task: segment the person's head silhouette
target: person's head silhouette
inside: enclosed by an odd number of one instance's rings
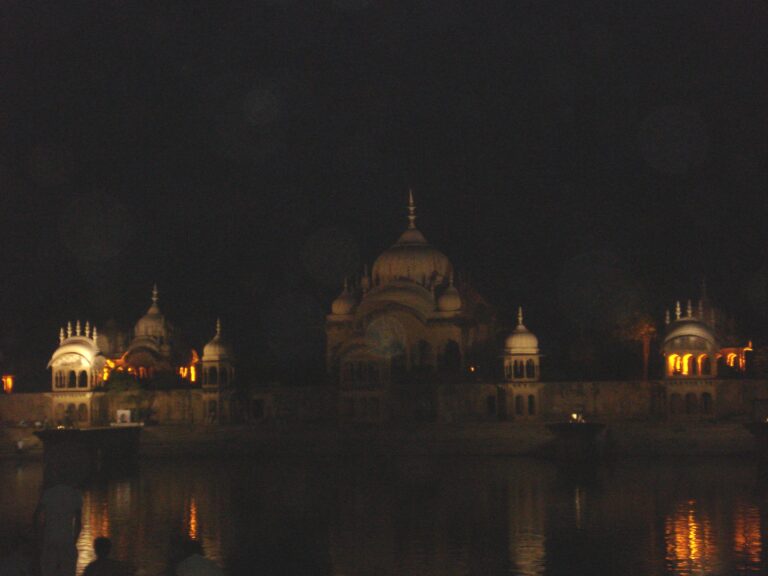
[[[108,557],[111,551],[112,544],[110,539],[106,537],[97,537],[93,543],[93,547],[96,555],[98,559],[104,559]]]

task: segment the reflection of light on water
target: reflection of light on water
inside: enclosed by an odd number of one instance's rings
[[[86,492],[83,496],[82,523],[82,528],[77,544],[77,548],[79,553],[78,562],[78,574],[80,574],[87,564],[96,559],[93,550],[93,540],[100,536],[110,537],[111,530],[109,512],[107,502],[95,496],[90,492]]]
[[[515,574],[522,576],[541,576],[545,573],[546,556],[544,520],[546,513],[545,497],[544,493],[536,483],[527,478],[517,478],[515,483],[510,486],[509,517],[510,530],[509,537],[509,551],[511,555],[510,559],[515,568]]]
[[[188,508],[188,523],[187,521],[188,527],[187,531],[189,539],[197,540],[198,536],[198,525],[197,508],[197,504],[194,497],[191,497],[190,502]]]
[[[760,524],[760,510],[755,506],[742,505],[738,505],[734,513],[734,551],[740,561],[736,568],[759,570],[761,564],[762,538]]]
[[[545,564],[545,538],[543,534],[530,533],[525,534],[517,534],[515,537],[515,564],[517,569],[517,573],[523,576],[540,576],[544,574]]]
[[[584,493],[582,489],[578,486],[575,488],[574,497],[575,521],[577,530],[582,528],[583,515],[584,499]]]
[[[711,569],[715,561],[715,550],[711,528],[711,523],[707,517],[696,510],[696,501],[692,500],[683,505],[678,506],[674,513],[665,520],[666,561],[672,567],[672,573],[683,575],[705,572]]]

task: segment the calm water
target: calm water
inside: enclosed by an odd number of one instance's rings
[[[666,462],[624,462],[588,471],[527,459],[407,459],[361,461],[272,459],[231,461],[144,462],[133,476],[92,482],[84,490],[84,528],[80,543],[80,568],[91,559],[90,542],[96,535],[108,535],[114,540],[114,556],[131,560],[148,574],[162,574],[175,538],[186,535],[201,539],[208,555],[220,561],[230,574],[320,574],[317,566],[330,565],[335,575],[545,575],[671,575],[767,573],[768,569],[764,531],[768,530],[768,475],[754,463],[741,460],[701,460]],[[27,527],[38,496],[42,473],[39,463],[0,463],[0,541],[4,553],[12,531]]]

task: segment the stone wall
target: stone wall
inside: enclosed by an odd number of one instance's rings
[[[32,422],[39,421],[52,420],[52,402],[50,393],[13,393],[13,394],[0,394],[0,423],[9,424],[16,424],[22,421]]]
[[[749,418],[768,418],[768,380],[691,380],[683,382],[656,381],[542,382],[538,400],[537,414],[548,420],[564,419],[572,412],[583,412],[586,416],[616,421],[664,420],[677,416],[671,408],[672,394],[678,394],[679,400],[689,394],[696,395],[699,402],[705,393],[712,398],[711,412],[698,411],[693,414],[677,413],[682,416],[696,415],[710,419]],[[160,423],[206,423],[206,413],[202,389],[195,388],[146,393],[140,400],[130,393],[114,394],[94,392],[88,401],[92,424],[105,424],[114,420],[118,409],[134,409],[143,420],[148,418]],[[331,420],[338,417],[339,392],[335,387],[260,388],[253,391],[250,405],[243,406],[238,420]],[[451,389],[439,389],[435,401],[438,419],[444,421],[500,419],[502,403],[511,400],[500,391],[505,387],[486,383],[458,385]],[[44,421],[55,423],[53,393],[15,393],[0,395],[0,422],[9,423]],[[506,419],[515,419],[511,409],[507,408]]]

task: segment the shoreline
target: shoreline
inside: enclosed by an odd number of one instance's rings
[[[138,458],[145,459],[160,457],[314,455],[319,456],[373,455],[396,456],[549,456],[558,443],[546,427],[546,422],[515,423],[509,422],[477,422],[456,424],[433,423],[400,425],[342,426],[327,424],[304,424],[266,423],[255,426],[215,426],[168,425],[148,426],[142,430]],[[618,458],[646,456],[717,456],[760,455],[760,446],[741,421],[712,422],[702,421],[655,422],[607,421],[604,433],[595,441],[600,454]],[[42,444],[33,434],[34,428],[4,428],[0,459],[42,459]],[[16,450],[16,440],[24,439],[25,449],[19,454]]]

